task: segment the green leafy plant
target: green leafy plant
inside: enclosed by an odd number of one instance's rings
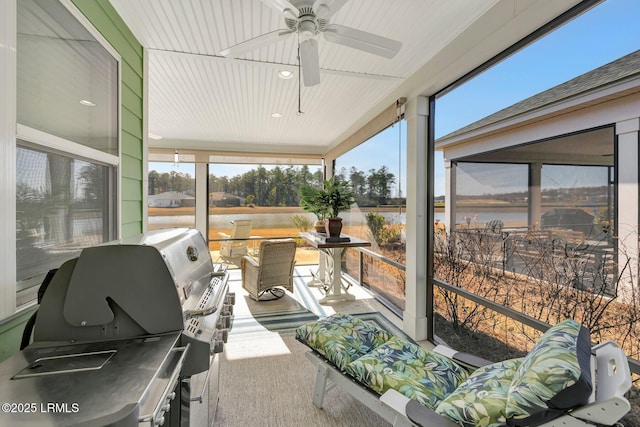
[[[319,221],[324,221],[328,214],[328,206],[326,196],[323,190],[307,185],[300,188],[301,195],[300,206],[307,212],[315,214]]]
[[[323,181],[324,190],[320,190],[324,193],[323,199],[328,207],[328,214],[329,218],[335,218],[339,216],[340,212],[349,210],[352,204],[355,203],[355,194],[348,182],[337,181],[333,178]]]

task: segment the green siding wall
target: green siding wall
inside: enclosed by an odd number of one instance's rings
[[[0,324],[0,362],[6,359],[19,350],[22,334],[26,323],[35,309],[30,309],[24,313],[10,320]]]
[[[121,198],[122,214],[120,224],[121,236],[126,237],[140,233],[143,229],[142,219],[143,171],[142,173],[143,151],[142,132],[143,126],[143,48],[112,6],[108,0],[72,0],[78,8],[121,56],[121,121],[121,145],[122,161],[121,165],[122,185]]]
[[[120,195],[121,211],[120,230],[123,238],[143,232],[143,207],[142,203],[143,187],[142,165],[143,159],[142,125],[143,111],[143,48],[107,0],[72,0],[77,7],[121,56],[121,103],[122,131],[121,148],[122,158],[121,173],[123,177]],[[22,315],[0,324],[0,362],[19,350],[23,328],[33,310],[30,310]]]

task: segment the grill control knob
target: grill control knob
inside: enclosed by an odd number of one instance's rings
[[[230,313],[228,314],[233,314],[233,305],[227,304],[225,304],[224,307],[224,311]]]
[[[220,317],[217,322],[216,327],[219,329],[227,329],[229,328],[231,323],[230,321],[230,317],[228,316],[220,316]]]
[[[225,303],[233,305],[235,304],[235,293],[231,292],[228,292],[225,298]]]
[[[216,339],[210,351],[211,354],[221,353],[223,351],[224,343],[225,342]]]
[[[156,420],[154,420],[154,424],[157,426],[161,426],[164,425],[165,421],[165,417],[163,416],[162,416]]]
[[[225,344],[228,340],[228,337],[229,333],[227,329],[222,329],[224,330],[219,330],[217,335],[218,339],[223,341]]]
[[[172,392],[168,394],[167,397],[169,400],[173,400],[176,396],[176,393],[174,392]]]

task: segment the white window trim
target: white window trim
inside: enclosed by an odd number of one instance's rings
[[[17,23],[17,1],[1,1],[0,6],[0,91],[3,95],[0,99],[0,204],[2,208],[0,212],[0,319],[8,318],[16,313],[16,199],[16,90],[17,77],[16,73]]]
[[[17,139],[24,140],[48,149],[56,151],[63,154],[67,154],[76,157],[117,167],[120,163],[120,157],[89,147],[71,141],[18,123],[17,126]]]

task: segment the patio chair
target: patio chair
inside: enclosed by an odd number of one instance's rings
[[[589,330],[569,318],[548,329],[525,357],[494,363],[441,346],[429,352],[407,339],[391,335],[385,330],[349,315],[338,313],[331,316],[302,326],[296,330],[296,338],[313,350],[305,354],[316,367],[316,381],[313,396],[314,405],[322,409],[325,392],[337,385],[395,426],[504,426],[584,427],[596,424],[613,425],[631,409],[625,395],[631,387],[631,374],[625,353],[611,340],[591,348]]]
[[[493,233],[498,234],[502,232],[504,225],[503,220],[494,219],[489,221],[485,224],[484,231],[488,233]]]
[[[284,295],[284,289],[293,292],[293,272],[295,261],[296,242],[290,238],[285,240],[266,240],[261,242],[259,249],[259,257],[257,261],[249,256],[244,256],[241,261],[242,279],[242,287],[247,290],[251,297],[256,300],[268,300],[280,298]]]
[[[236,220],[232,222],[233,226],[230,235],[219,231],[219,235],[224,238],[230,240],[222,241],[220,247],[220,257],[224,259],[232,259],[241,257],[248,254],[248,247],[250,234],[252,229],[251,220]]]

